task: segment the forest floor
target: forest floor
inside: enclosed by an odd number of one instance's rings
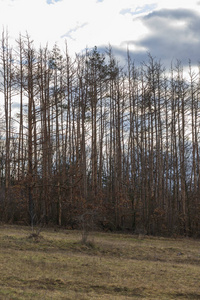
[[[200,299],[200,240],[181,238],[174,239],[143,236],[137,236],[129,234],[109,233],[96,232],[89,235],[87,242],[83,243],[81,231],[45,229],[38,235],[34,235],[29,227],[0,225],[0,299],[12,300],[17,299],[75,299],[79,300],[88,299],[149,299],[157,300],[168,299]]]

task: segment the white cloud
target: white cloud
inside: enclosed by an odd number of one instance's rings
[[[127,48],[125,41],[132,40],[139,40],[149,33],[147,29],[138,17],[148,13],[155,9],[168,8],[172,9],[180,7],[190,8],[194,7],[198,7],[195,0],[189,1],[183,1],[176,0],[172,1],[160,0],[153,1],[145,0],[80,0],[74,0],[72,1],[66,0],[0,0],[0,21],[3,27],[8,27],[9,35],[14,39],[18,38],[20,32],[23,34],[28,33],[34,41],[36,46],[49,44],[51,48],[55,42],[63,46],[66,38],[70,52],[77,52],[83,49],[87,46],[92,47],[95,45],[108,45],[109,42],[112,46]]]

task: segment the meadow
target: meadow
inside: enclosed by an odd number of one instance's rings
[[[47,228],[43,229],[39,234],[32,232],[30,227],[0,225],[0,299],[13,300],[26,299],[83,299],[149,299],[159,300],[166,299],[200,299],[200,240],[185,238],[167,238],[146,236],[121,233],[112,233],[92,232],[84,242],[82,231]]]

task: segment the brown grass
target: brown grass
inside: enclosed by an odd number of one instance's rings
[[[81,244],[81,233],[77,231],[71,231],[61,230],[57,233],[51,229],[46,229],[38,236],[30,236],[31,232],[28,227],[0,226],[0,299],[57,299],[150,299],[192,299],[200,299],[200,241],[191,239],[172,239],[134,236],[130,234],[123,234],[93,233],[93,239],[86,244]]]

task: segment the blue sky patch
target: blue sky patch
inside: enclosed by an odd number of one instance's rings
[[[63,0],[46,0],[47,4],[53,4],[57,2],[61,1]]]
[[[131,11],[133,10],[130,8],[122,9],[120,12],[120,14],[126,14],[128,13],[132,15],[136,15],[148,12],[155,9],[158,6],[155,4],[147,4],[145,5],[140,7],[140,6],[137,7],[135,11]]]
[[[61,36],[61,38],[67,37],[73,40],[75,40],[72,36],[73,33],[82,28],[88,25],[88,23],[86,22],[80,25],[78,23],[77,26],[73,28],[71,28],[68,32]]]

